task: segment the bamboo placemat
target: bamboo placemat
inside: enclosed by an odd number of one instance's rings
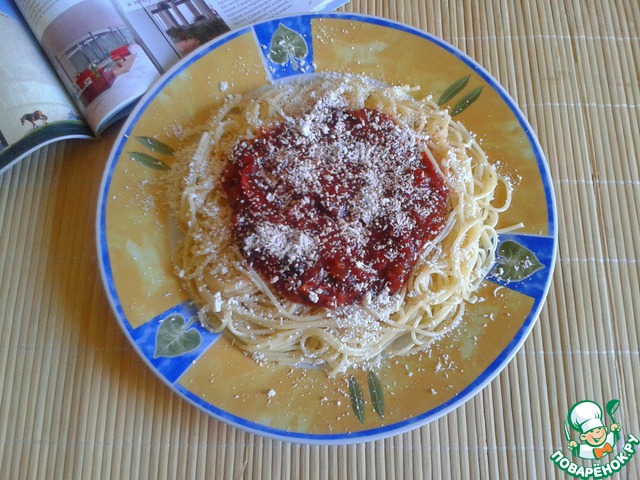
[[[69,141],[42,149],[0,176],[0,479],[230,478],[319,479],[357,478],[378,479],[431,478],[566,478],[549,457],[557,450],[567,453],[562,424],[572,403],[589,398],[603,405],[612,398],[621,401],[616,417],[624,432],[640,436],[639,281],[640,232],[639,115],[640,8],[636,1],[489,1],[483,2],[354,0],[341,10],[381,16],[419,27],[452,43],[482,64],[512,95],[531,122],[549,161],[558,204],[559,256],[552,288],[539,320],[523,349],[492,383],[461,408],[420,429],[382,441],[346,446],[303,446],[258,437],[212,419],[173,394],[138,358],[114,319],[99,279],[94,238],[95,208],[102,172],[117,129],[98,142]],[[640,457],[631,459],[613,478],[640,478]]]

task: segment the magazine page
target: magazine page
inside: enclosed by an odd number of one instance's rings
[[[208,41],[231,30],[266,19],[298,13],[334,10],[349,0],[155,0],[113,0],[117,6],[139,45],[143,48],[158,70],[164,73],[182,58]]]
[[[15,1],[49,59],[51,64],[87,122],[95,132],[99,133],[118,116],[126,113],[136,99],[142,95],[159,75],[159,71],[140,46],[136,42],[133,34],[111,0],[17,0]]]
[[[51,64],[88,124],[98,134],[116,119],[128,113],[135,102],[160,75],[197,47],[230,30],[265,18],[308,11],[332,10],[347,0],[67,0],[14,0],[49,59]]]
[[[46,58],[12,0],[0,0],[0,173],[4,170],[34,150],[48,143],[70,137],[90,137],[92,132],[86,123],[81,120],[79,112],[52,70]]]

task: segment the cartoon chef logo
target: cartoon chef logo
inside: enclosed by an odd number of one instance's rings
[[[612,422],[608,428],[605,424],[606,419],[603,414],[603,410],[596,402],[585,400],[575,404],[570,408],[565,425],[565,436],[568,443],[568,447],[572,454],[583,459],[591,459],[597,461],[613,452],[613,448],[620,438],[621,425],[615,422],[613,415],[619,404],[618,400],[613,400],[607,403],[606,410]],[[572,440],[567,425],[567,421],[571,428],[579,433],[580,442]]]
[[[549,458],[562,471],[576,478],[583,480],[596,480],[609,478],[624,469],[633,458],[640,443],[640,439],[631,433],[627,434],[624,444],[618,443],[621,436],[621,425],[615,421],[614,416],[621,402],[615,399],[606,403],[604,410],[594,401],[586,400],[578,402],[571,407],[564,423],[564,435],[571,455],[588,461],[576,463],[559,449],[554,452]],[[578,433],[579,442],[572,439],[571,428]],[[609,428],[605,425],[609,421]]]

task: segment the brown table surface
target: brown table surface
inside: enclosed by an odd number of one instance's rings
[[[413,25],[448,41],[477,60],[506,88],[528,117],[548,158],[558,203],[559,257],[549,296],[532,334],[505,370],[464,406],[421,428],[385,440],[347,446],[303,446],[264,438],[233,428],[201,412],[168,389],[140,359],[121,330],[111,310],[98,273],[94,227],[101,175],[119,127],[111,128],[100,141],[66,141],[42,148],[0,176],[0,479],[229,478],[356,478],[379,479],[430,478],[567,478],[549,458],[558,449],[568,455],[562,424],[571,405],[586,398],[603,405],[612,398],[621,400],[616,416],[624,432],[640,436],[639,279],[640,233],[639,114],[640,6],[633,0],[488,1],[354,0],[340,10],[376,15]],[[640,458],[632,457],[613,478],[640,478]],[[590,462],[573,458],[578,465],[589,466]]]

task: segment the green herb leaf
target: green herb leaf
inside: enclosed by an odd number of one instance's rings
[[[449,101],[465,88],[470,78],[470,75],[468,75],[459,79],[450,85],[444,92],[438,100],[437,105],[440,106]]]
[[[349,392],[351,400],[352,408],[356,416],[362,425],[364,421],[365,415],[365,410],[364,399],[362,391],[360,386],[355,377],[351,376],[349,379]]]
[[[269,56],[270,60],[279,65],[285,65],[289,60],[297,71],[297,65],[296,60],[302,60],[307,56],[308,52],[307,44],[303,36],[297,32],[289,28],[282,24],[280,24],[274,33],[271,40]]]
[[[171,155],[174,153],[174,149],[170,146],[151,137],[143,136],[137,136],[136,139],[143,145],[153,151],[162,154]]]
[[[381,417],[384,417],[384,413],[385,407],[383,390],[379,380],[377,376],[374,372],[370,371],[368,375],[368,385],[374,411]]]
[[[137,162],[146,167],[158,170],[167,170],[168,166],[162,161],[148,154],[141,152],[130,152],[131,159]]]
[[[483,87],[479,87],[472,90],[460,99],[453,108],[451,112],[451,117],[455,116],[459,114],[467,108],[474,102],[475,102],[480,95],[482,91]]]
[[[186,323],[184,318],[178,314],[174,314],[164,319],[157,330],[156,339],[156,346],[154,356],[155,358],[162,357],[176,357],[194,350],[200,345],[202,339],[200,333],[195,329],[190,329],[192,322]]]
[[[512,240],[506,240],[499,245],[497,252],[499,258],[493,272],[495,276],[504,281],[520,281],[532,275],[536,272],[545,267],[532,251]]]

